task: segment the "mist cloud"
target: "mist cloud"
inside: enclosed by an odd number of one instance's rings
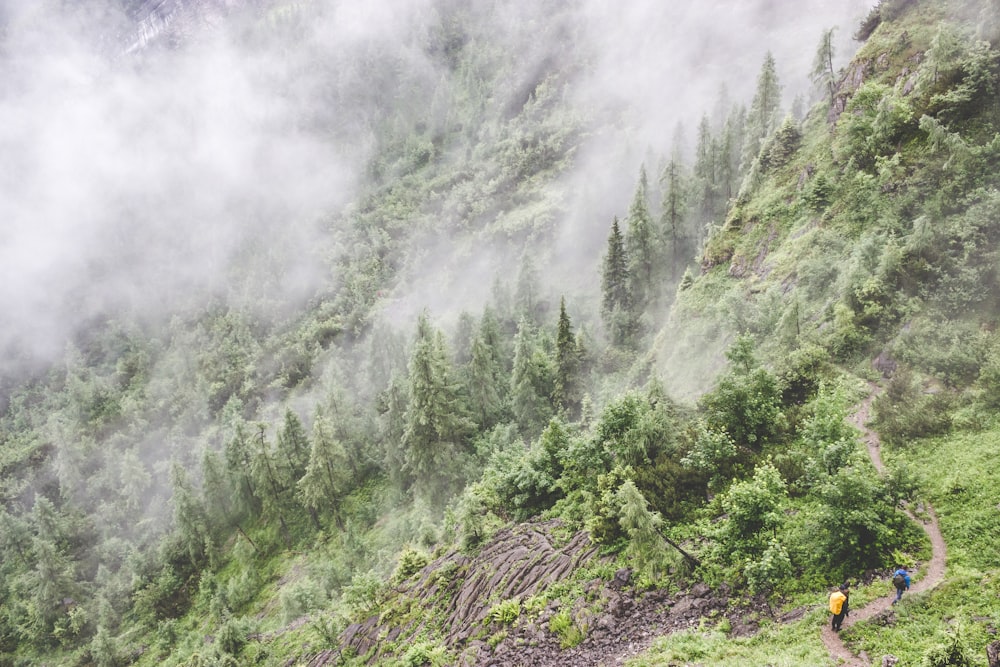
[[[416,90],[426,95],[443,75],[423,51],[436,4],[431,2],[313,2],[306,19],[285,5],[215,2],[210,22],[188,31],[182,44],[164,48],[150,28],[107,3],[94,0],[67,11],[62,2],[0,4],[0,155],[0,258],[7,278],[0,285],[0,347],[43,356],[59,351],[68,335],[84,322],[120,308],[154,318],[213,295],[242,298],[250,308],[260,296],[252,276],[234,272],[235,259],[249,254],[268,260],[269,304],[304,299],[330,276],[314,249],[334,243],[338,232],[323,225],[357,194],[384,109],[424,104],[406,96]],[[871,1],[810,0],[792,5],[768,0],[693,3],[667,7],[658,2],[613,3],[591,0],[568,4],[560,25],[549,25],[548,16],[567,3],[508,2],[492,6],[490,32],[512,60],[510,87],[521,85],[540,68],[578,57],[572,101],[594,117],[613,109],[619,123],[616,131],[594,137],[560,184],[562,248],[545,268],[555,287],[582,290],[580,275],[595,276],[610,217],[626,209],[642,157],[650,150],[667,153],[676,122],[695,123],[727,85],[734,100],[747,100],[765,51],[775,52],[788,106],[794,93],[807,87],[807,75],[821,30],[838,25],[842,62],[849,56],[849,34]],[[439,285],[433,267],[446,267],[446,283],[464,285],[459,298],[434,307],[479,311],[497,271],[517,253],[491,248],[486,256],[465,245],[456,256],[437,238],[400,282]],[[394,62],[374,79],[371,62]],[[421,301],[442,290],[414,290]],[[241,23],[239,6],[245,4],[251,18]]]

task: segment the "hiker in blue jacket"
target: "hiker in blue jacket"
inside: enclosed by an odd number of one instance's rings
[[[893,574],[892,578],[893,584],[896,590],[896,595],[894,600],[891,604],[895,605],[900,600],[904,591],[910,588],[911,581],[908,571],[901,565]]]

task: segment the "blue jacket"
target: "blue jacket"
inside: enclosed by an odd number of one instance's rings
[[[892,576],[894,578],[898,574],[904,577],[905,584],[905,588],[909,589],[911,582],[910,577],[908,573],[905,569],[899,569],[894,572]]]

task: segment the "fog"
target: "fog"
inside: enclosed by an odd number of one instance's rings
[[[0,235],[0,256],[6,279],[0,282],[0,349],[13,356],[46,358],[61,352],[67,338],[84,323],[124,310],[138,317],[155,318],[194,308],[209,298],[223,298],[252,309],[292,308],[332,280],[327,252],[339,242],[338,215],[362,192],[380,116],[424,99],[406,100],[407,90],[427,93],[442,76],[422,48],[435,3],[419,1],[281,3],[220,0],[115,3],[95,0],[74,4],[0,2]],[[748,100],[765,52],[774,52],[788,108],[795,94],[809,93],[808,74],[821,31],[838,26],[838,67],[851,55],[850,34],[872,2],[746,0],[675,4],[582,0],[578,2],[520,2],[472,4],[473,14],[492,20],[496,42],[510,45],[511,71],[527,76],[542,63],[580,58],[570,94],[589,119],[614,118],[614,128],[593,134],[560,184],[563,213],[555,223],[560,249],[545,268],[555,287],[580,290],[595,277],[611,214],[625,212],[641,161],[650,154],[667,154],[677,122],[692,127],[716,102],[723,85],[733,100]],[[439,312],[480,309],[499,266],[518,254],[494,248],[475,251],[430,238],[428,249],[406,268],[394,295],[405,317],[427,304]],[[392,76],[373,79],[367,66],[375,59],[395,62]],[[435,299],[449,285],[462,284],[459,298]],[[250,256],[265,265],[249,271],[239,260]],[[560,26],[548,25],[548,15],[559,15]]]

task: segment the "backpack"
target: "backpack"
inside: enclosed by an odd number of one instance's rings
[[[903,575],[899,573],[896,573],[893,578],[893,584],[895,588],[901,590],[905,589],[905,579]]]

